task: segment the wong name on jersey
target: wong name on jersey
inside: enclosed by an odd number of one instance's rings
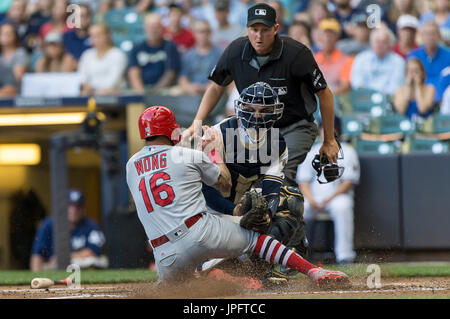
[[[167,164],[167,156],[166,152],[161,154],[157,154],[144,158],[139,159],[134,162],[135,167],[138,175],[139,176],[150,171],[157,170],[163,168],[165,168]]]

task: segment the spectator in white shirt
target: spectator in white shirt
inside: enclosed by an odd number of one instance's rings
[[[373,30],[370,36],[370,40],[371,50],[364,51],[356,55],[354,61],[351,74],[351,87],[354,89],[364,88],[378,91],[388,95],[394,95],[397,89],[404,84],[405,78],[405,62],[403,58],[392,51],[393,46],[395,43],[395,36],[385,25]]]
[[[127,55],[113,45],[108,27],[102,24],[97,24],[90,27],[89,32],[93,47],[85,51],[82,55],[79,62],[78,71],[81,77],[82,85],[82,95],[90,95],[94,94],[99,95],[119,94],[121,89],[123,89],[125,84],[125,72],[127,64]]]
[[[440,111],[441,114],[450,115],[450,85],[444,92],[442,101]]]

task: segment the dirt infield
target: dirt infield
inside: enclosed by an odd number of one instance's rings
[[[365,278],[351,278],[352,286],[348,289],[325,291],[314,288],[308,278],[299,278],[291,281],[283,287],[269,288],[258,291],[248,291],[228,283],[203,279],[197,279],[172,288],[158,286],[154,283],[113,284],[81,285],[80,289],[57,287],[53,287],[46,289],[32,289],[26,286],[0,286],[0,299],[34,299],[38,298],[51,299],[77,299],[81,298],[92,299],[116,298],[157,299],[221,298],[241,299],[252,298],[264,299],[285,298],[407,298],[413,297],[424,298],[450,298],[450,277],[420,277],[416,278],[386,278],[381,281],[381,288],[368,289]]]

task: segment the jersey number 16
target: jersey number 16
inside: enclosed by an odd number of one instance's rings
[[[164,172],[160,172],[153,174],[149,181],[151,193],[155,203],[160,206],[164,207],[172,203],[175,197],[173,189],[169,184],[163,183],[157,186],[156,184],[159,179],[163,179],[165,181],[170,180],[170,176]],[[141,193],[143,199],[148,212],[151,213],[154,209],[151,203],[147,189],[144,176],[139,183],[139,189]],[[160,196],[164,192],[168,195],[164,199]]]

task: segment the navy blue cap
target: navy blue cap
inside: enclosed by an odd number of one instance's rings
[[[78,206],[84,205],[85,200],[84,195],[82,191],[77,189],[70,189],[68,193],[68,203],[71,204],[80,205]]]

